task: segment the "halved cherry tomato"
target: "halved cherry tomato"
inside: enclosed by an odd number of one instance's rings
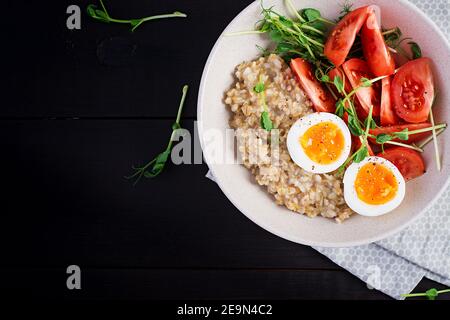
[[[431,123],[425,122],[427,123],[413,124],[408,124],[398,125],[383,127],[376,128],[369,131],[371,135],[377,136],[382,133],[391,134],[395,132],[401,132],[406,129],[411,132],[417,130],[426,128],[430,128],[432,127]],[[412,143],[420,141],[432,135],[432,131],[428,132],[410,135],[407,141],[398,140],[398,139],[392,141],[407,143]],[[375,142],[375,139],[369,139],[373,142]]]
[[[374,10],[370,7],[367,22],[363,24],[361,32],[361,39],[364,56],[372,72],[376,77],[390,75],[395,72],[395,64],[393,56],[391,55],[385,42]]]
[[[311,66],[307,61],[301,58],[291,60],[291,68],[294,72],[300,85],[306,93],[312,102],[316,112],[325,112],[334,113],[336,109],[335,104],[336,103],[333,97],[329,91],[319,82],[315,76]]]
[[[355,153],[360,147],[361,149],[362,144],[360,138],[355,136],[352,136],[353,150]],[[370,156],[374,156],[375,154],[370,144],[368,144],[368,148],[369,154]]]
[[[382,79],[382,83],[381,104],[380,116],[381,120],[381,125],[384,126],[394,125],[399,123],[399,120],[395,112],[392,107],[391,98],[391,78],[390,77]]]
[[[343,64],[353,45],[357,34],[359,32],[367,18],[369,11],[369,7],[366,6],[353,11],[346,15],[336,26],[331,33],[325,45],[324,52],[325,56],[337,67]]]
[[[391,90],[391,96],[393,105],[397,115],[404,120],[411,123],[419,123],[427,121],[434,97],[434,91],[433,76],[431,68],[431,60],[427,58],[421,58],[409,62],[400,68],[392,81]]]
[[[406,181],[409,181],[416,178],[422,176],[426,172],[425,165],[424,161],[420,153],[410,149],[402,147],[394,147],[392,148],[386,149],[384,153],[380,153],[378,156],[388,160],[394,164],[399,170],[403,176]]]
[[[370,110],[370,106],[373,105],[373,116],[377,118],[380,114],[380,109],[381,89],[378,81],[370,87],[360,87],[356,93],[357,97],[361,106],[364,111],[363,118],[366,118],[368,115]],[[360,86],[362,78],[372,79],[373,76],[366,62],[357,58],[346,61],[343,65],[343,68],[345,73],[351,84],[354,89]]]

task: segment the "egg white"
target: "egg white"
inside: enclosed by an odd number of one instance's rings
[[[371,217],[381,216],[394,210],[401,204],[405,196],[405,181],[402,175],[395,165],[388,160],[378,157],[368,157],[360,163],[354,163],[348,167],[345,173],[343,181],[344,185],[344,197],[347,204],[352,210],[361,215]],[[368,163],[374,163],[383,165],[389,169],[394,175],[398,183],[398,188],[397,193],[391,201],[381,205],[371,205],[366,203],[359,199],[355,186],[355,181],[358,173],[361,169],[361,168]]]
[[[306,171],[311,173],[322,174],[332,172],[338,169],[349,158],[352,143],[350,131],[344,121],[336,115],[329,113],[313,113],[298,120],[291,128],[288,134],[287,141],[287,147],[292,160],[299,166]],[[344,147],[339,157],[335,162],[326,165],[317,163],[308,157],[300,143],[300,139],[309,128],[323,122],[331,122],[336,125],[341,130],[344,137]]]

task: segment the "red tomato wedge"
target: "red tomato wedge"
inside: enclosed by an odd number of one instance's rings
[[[361,88],[355,93],[363,110],[362,118],[366,118],[368,115],[370,110],[370,106],[373,105],[373,116],[377,118],[380,114],[381,89],[378,81],[370,87]],[[346,61],[343,65],[343,69],[353,88],[354,89],[360,86],[362,78],[372,79],[373,76],[366,62],[357,58]]]
[[[381,105],[380,116],[382,126],[386,126],[398,124],[399,120],[392,106],[391,99],[391,78],[383,78],[382,82]]]
[[[363,24],[361,32],[361,39],[364,56],[373,74],[377,77],[391,75],[395,72],[395,64],[393,56],[391,55],[385,42],[374,10],[370,7],[367,22]]]
[[[305,60],[301,58],[291,60],[291,68],[295,74],[300,85],[306,93],[312,102],[316,112],[325,112],[334,113],[336,109],[335,104],[336,103],[333,97],[329,91],[317,80],[310,64]]]
[[[391,134],[395,132],[401,132],[406,129],[411,132],[417,130],[426,128],[430,128],[432,127],[431,123],[425,122],[427,123],[413,124],[408,124],[398,125],[383,127],[376,128],[369,131],[370,134],[377,136],[382,133]],[[408,143],[412,143],[417,142],[423,140],[431,135],[432,135],[432,131],[428,132],[410,135],[408,141],[397,140],[393,140],[397,142]],[[368,138],[373,142],[375,142],[375,139]]]
[[[394,164],[399,170],[403,176],[406,181],[409,181],[416,178],[422,176],[426,172],[425,165],[424,161],[420,153],[410,149],[402,147],[395,147],[393,148],[386,149],[384,153],[380,153],[378,156],[388,160]]]
[[[431,60],[427,58],[421,58],[409,62],[402,66],[393,79],[391,87],[391,97],[395,112],[402,119],[410,123],[420,123],[428,120],[430,111],[434,97],[434,92],[433,76],[431,68]]]
[[[350,51],[354,43],[357,34],[361,29],[367,18],[369,11],[369,7],[366,6],[353,11],[349,13],[338,23],[329,36],[325,45],[324,52],[325,56],[337,67],[341,66],[344,62]]]

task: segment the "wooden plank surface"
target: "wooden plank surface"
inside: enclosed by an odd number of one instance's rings
[[[193,133],[198,87],[203,67],[210,50],[221,31],[250,1],[167,0],[163,1],[107,1],[111,15],[130,17],[179,10],[188,13],[189,19],[152,22],[133,34],[123,26],[101,24],[87,18],[83,11],[82,30],[69,32],[65,27],[66,7],[73,2],[64,0],[51,5],[20,0],[3,3],[4,12],[20,12],[22,23],[16,23],[13,15],[6,15],[0,22],[0,37],[8,46],[3,49],[2,104],[0,111],[0,142],[3,191],[2,195],[0,244],[2,281],[0,287],[12,297],[83,299],[143,299],[147,298],[212,299],[260,298],[285,299],[388,299],[385,295],[367,288],[364,283],[310,248],[285,241],[263,230],[244,217],[226,198],[215,184],[204,177],[207,171],[206,165],[170,165],[158,179],[143,181],[134,188],[125,178],[133,164],[141,164],[149,160],[165,146],[177,107],[181,85],[188,82],[191,86],[183,118],[185,127]],[[82,266],[83,288],[80,292],[67,291],[65,269],[70,263]],[[430,281],[422,281],[418,291],[437,285]],[[76,3],[84,9],[91,1],[81,0]]]

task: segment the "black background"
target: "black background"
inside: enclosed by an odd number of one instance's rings
[[[88,18],[84,11],[89,1],[52,1],[3,1],[1,18],[2,62],[0,123],[2,183],[0,235],[1,273],[0,289],[6,296],[61,299],[221,299],[225,298],[322,299],[388,299],[310,248],[285,241],[263,230],[244,217],[226,198],[215,184],[204,177],[207,165],[169,166],[158,179],[143,181],[135,187],[123,179],[133,165],[149,160],[164,147],[171,131],[170,127],[177,110],[181,87],[186,83],[191,86],[183,116],[183,125],[192,132],[196,113],[196,98],[202,70],[212,46],[223,29],[250,1],[173,0],[155,1],[105,1],[111,15],[119,17],[136,17],[179,10],[188,14],[189,18],[155,21],[143,25],[133,34],[126,26],[99,23]],[[82,272],[82,290],[69,291],[66,287],[66,267],[72,264],[80,265]],[[82,8],[82,29],[71,31],[66,28],[66,7],[75,3]],[[422,282],[417,290],[427,289],[436,285],[428,280]]]

